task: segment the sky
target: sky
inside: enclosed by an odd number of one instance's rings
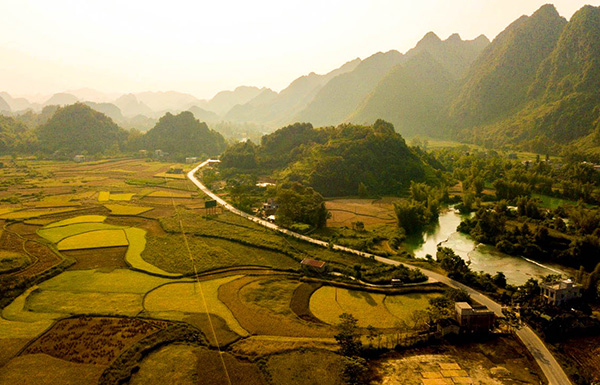
[[[145,0],[0,0],[0,90],[15,95],[47,95],[68,90],[89,88],[108,93],[119,93],[172,90],[189,93],[201,99],[210,98],[222,90],[230,90],[241,85],[265,87],[280,91],[296,78],[311,72],[326,73],[357,57],[363,59],[379,51],[397,50],[404,53],[413,46],[430,30],[443,39],[457,32],[464,39],[473,39],[482,34],[492,39],[518,17],[531,14],[548,1],[528,0],[277,0],[230,1],[226,0],[165,1]],[[568,19],[585,4],[600,5],[600,0],[554,0],[554,4],[561,15]]]

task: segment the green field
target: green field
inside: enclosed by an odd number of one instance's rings
[[[204,313],[209,312],[217,315],[224,319],[231,330],[241,336],[248,336],[247,331],[242,328],[230,310],[218,298],[218,290],[221,285],[242,277],[238,275],[212,280],[199,282],[179,283],[166,284],[148,293],[144,300],[144,309],[151,312]]]
[[[407,323],[415,310],[425,310],[429,304],[429,299],[438,294],[414,293],[390,296],[354,290],[350,290],[328,286],[324,286],[313,293],[310,302],[310,309],[314,316],[329,324],[338,324],[341,313],[349,313],[356,317],[361,328],[370,325],[379,328],[395,328],[403,322]]]
[[[577,202],[570,200],[538,194],[532,194],[532,197],[541,200],[541,206],[545,208],[551,209],[553,210],[560,206],[566,205],[568,204],[573,205],[577,205]]]
[[[142,254],[144,260],[167,271],[184,274],[189,274],[195,271],[200,272],[210,271],[216,269],[234,266],[261,266],[278,269],[296,269],[300,266],[297,261],[282,253],[242,244],[223,239],[194,236],[187,235],[187,245],[189,246],[192,258],[190,258],[187,247],[182,235],[176,234],[159,237],[148,237],[147,245]]]
[[[91,231],[75,235],[58,242],[57,246],[59,250],[63,251],[66,250],[72,250],[85,249],[109,247],[125,246],[130,245],[123,229],[113,229],[111,230],[105,230]]]
[[[377,262],[357,256],[332,251],[325,248],[310,244],[273,232],[234,214],[226,212],[210,218],[202,217],[192,211],[180,209],[177,215],[161,219],[161,225],[168,232],[181,233],[179,222],[180,219],[184,229],[187,234],[205,235],[211,237],[225,238],[234,241],[256,246],[263,249],[269,249],[286,254],[294,255],[298,261],[307,257],[329,262],[340,267],[352,266],[358,264],[365,266],[375,266]]]
[[[144,294],[153,289],[163,284],[172,282],[172,280],[153,276],[135,271],[124,269],[116,269],[109,272],[105,272],[97,270],[82,270],[66,271],[59,275],[39,284],[40,289],[44,290],[78,292],[124,293],[129,293]]]

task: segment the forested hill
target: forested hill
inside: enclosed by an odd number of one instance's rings
[[[52,117],[36,130],[40,150],[47,153],[71,156],[76,153],[100,154],[111,148],[116,152],[120,152],[128,137],[127,132],[118,127],[110,118],[103,114],[94,110],[88,106],[80,103],[58,108]]]
[[[339,196],[356,195],[360,187],[369,194],[399,194],[409,186],[411,180],[415,181],[436,180],[435,170],[422,159],[420,154],[409,148],[391,124],[378,119],[373,126],[364,126],[345,124],[336,127],[314,128],[311,124],[299,123],[285,127],[269,135],[263,137],[260,146],[249,142],[239,143],[228,148],[221,158],[223,168],[254,169],[262,173],[277,171],[282,181],[301,181],[307,184],[325,196]]]
[[[490,43],[483,35],[471,41],[464,41],[456,34],[443,41],[433,33],[428,33],[417,45],[405,55],[405,60],[394,68],[384,77],[370,94],[347,120],[355,123],[372,122],[379,118],[387,120],[393,123],[397,131],[406,136],[443,136],[443,127],[446,127],[448,101],[451,97],[453,89],[482,50]]]
[[[169,112],[160,118],[156,125],[140,138],[137,147],[152,150],[161,150],[170,153],[173,157],[198,156],[203,155],[212,156],[220,154],[225,148],[225,141],[222,135],[214,131],[209,129],[206,123],[202,123],[195,118],[192,112],[188,111],[184,111],[177,115],[173,115]]]
[[[495,146],[507,144],[539,152],[559,152],[565,143],[584,151],[600,154],[600,49],[600,7],[586,6],[574,14],[568,23],[558,16],[553,6],[547,4],[529,18],[521,18],[499,35],[474,65],[461,91],[451,109],[451,117],[455,125],[457,138]]]

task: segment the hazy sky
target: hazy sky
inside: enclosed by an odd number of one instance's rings
[[[483,33],[491,39],[519,16],[532,13],[547,1],[539,0],[304,0],[300,1],[278,0],[229,1],[225,0],[165,1],[143,0],[0,0],[0,89],[13,94],[44,94],[87,87],[106,92],[126,92],[175,90],[190,93],[201,98],[209,98],[219,91],[242,85],[266,86],[279,91],[299,76],[312,72],[325,73],[356,57],[365,58],[379,51],[397,50],[404,52],[413,47],[427,31],[433,31],[443,39],[457,32],[464,39],[472,39]],[[600,0],[555,0],[555,4],[560,14],[568,19],[584,4],[600,5]]]

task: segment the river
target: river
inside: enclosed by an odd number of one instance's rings
[[[427,232],[422,237],[408,238],[405,244],[408,250],[414,252],[416,258],[424,258],[428,253],[435,258],[438,244],[453,249],[455,253],[466,261],[470,261],[470,268],[474,271],[482,271],[493,275],[500,271],[504,273],[508,283],[518,285],[525,283],[530,278],[538,278],[551,274],[561,274],[566,275],[558,266],[550,264],[542,264],[519,257],[507,255],[490,246],[479,244],[467,235],[457,232],[456,230],[461,221],[461,216],[456,209],[451,208],[444,212],[440,213],[438,224]]]

